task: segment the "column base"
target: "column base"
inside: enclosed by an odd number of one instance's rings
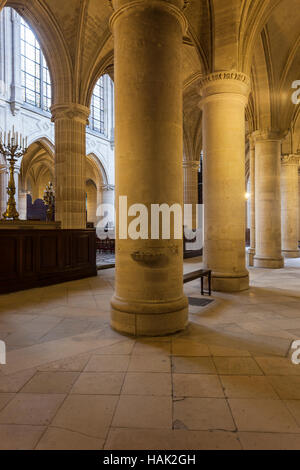
[[[283,249],[282,254],[284,257],[285,258],[299,258],[300,256],[300,250],[294,250],[296,251],[290,250],[292,251],[288,250],[284,250]]]
[[[212,290],[222,292],[236,292],[243,291],[249,289],[249,275],[247,271],[243,274],[237,275],[235,276],[231,274],[221,274],[212,272]]]
[[[273,258],[256,256],[254,258],[254,267],[261,268],[279,269],[284,267],[284,261],[283,257],[277,258]]]
[[[247,264],[252,267],[253,265],[254,267],[254,260],[255,254],[255,250],[251,248],[250,247],[247,251]]]
[[[157,303],[128,302],[119,298],[113,297],[111,301],[111,327],[115,330],[121,333],[134,336],[162,336],[178,332],[185,329],[188,323],[188,299],[184,296],[175,302]]]

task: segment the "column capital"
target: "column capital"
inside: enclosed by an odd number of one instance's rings
[[[281,158],[281,164],[284,165],[294,165],[299,166],[300,162],[300,155],[294,154],[289,154],[285,155],[282,155]]]
[[[183,168],[189,168],[193,170],[197,170],[198,171],[200,165],[200,161],[198,160],[184,160],[183,163]]]
[[[246,104],[247,102],[250,90],[250,78],[244,73],[236,71],[221,71],[208,74],[200,79],[200,94],[202,98],[201,103],[206,102],[212,99],[217,99],[238,97],[241,100]]]
[[[282,140],[285,136],[285,134],[283,131],[276,129],[265,129],[261,130],[258,130],[252,133],[252,137],[255,143],[265,141],[278,141]]]
[[[109,23],[111,32],[113,30],[114,24],[121,14],[130,10],[134,11],[137,8],[154,7],[159,8],[168,12],[174,15],[181,25],[184,33],[185,33],[188,27],[187,21],[182,11],[188,4],[190,0],[108,0],[112,7],[114,12],[110,18]]]
[[[65,103],[63,104],[56,104],[51,106],[52,122],[62,119],[66,119],[75,120],[80,122],[85,125],[88,124],[88,118],[91,110],[87,107],[76,103]]]

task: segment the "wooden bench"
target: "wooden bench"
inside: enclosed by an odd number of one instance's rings
[[[211,270],[202,269],[195,271],[183,275],[183,282],[186,283],[194,280],[200,278],[201,280],[201,295],[207,294],[211,297]],[[204,291],[204,285],[203,281],[204,277],[207,277],[208,281],[208,291]]]

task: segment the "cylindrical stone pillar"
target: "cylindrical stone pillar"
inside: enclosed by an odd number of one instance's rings
[[[184,160],[183,163],[184,187],[184,204],[188,204],[192,205],[192,211],[185,214],[184,223],[190,229],[197,229],[197,215],[198,193],[198,178],[199,166],[200,162],[192,160]]]
[[[19,190],[18,195],[18,208],[19,216],[20,220],[27,220],[27,193]]]
[[[204,266],[212,270],[212,280],[213,290],[220,291],[240,291],[249,288],[249,276],[245,266],[246,261],[245,244],[245,109],[250,88],[248,77],[242,73],[228,72],[219,72],[204,77],[201,84],[202,98],[201,105],[203,112],[203,145],[204,157],[203,161],[204,231]]]
[[[252,137],[249,138],[250,150],[250,246],[248,250],[248,262],[249,266],[254,266],[255,244],[255,146],[254,141]]]
[[[107,184],[102,186],[102,190],[100,194],[101,200],[102,203],[110,206],[110,208],[108,207],[107,209],[109,221],[108,222],[110,227],[115,227],[115,213],[114,215],[115,209],[115,189],[114,185]]]
[[[52,119],[55,125],[55,219],[61,222],[63,229],[81,229],[86,228],[86,177],[85,173],[86,151],[86,127],[89,114],[89,108],[78,104],[69,104],[55,105],[51,107]]]
[[[299,205],[298,170],[300,157],[296,155],[285,155],[281,157],[281,217],[282,229],[282,253],[285,258],[296,258],[300,257],[300,252],[298,246],[298,241],[299,237],[298,233],[299,227]]]
[[[267,132],[257,132],[254,134],[255,142],[255,214],[256,236],[256,253],[254,259],[254,266],[266,268],[282,268],[284,264],[281,252],[281,212],[280,179],[280,153],[281,141],[279,132],[265,131]]]
[[[115,294],[112,299],[111,326],[118,331],[134,335],[163,335],[183,329],[187,323],[188,302],[183,293],[183,261],[182,220],[180,220],[181,239],[176,239],[172,229],[170,238],[164,239],[160,231],[157,239],[151,239],[151,230],[138,239],[128,236],[127,210],[120,208],[120,196],[127,196],[128,209],[134,204],[143,204],[148,210],[149,220],[152,204],[183,205],[183,174],[182,165],[183,143],[182,116],[182,77],[180,72],[182,59],[182,39],[185,22],[181,9],[183,0],[145,0],[130,2],[126,0],[114,0],[115,12],[110,21],[114,37],[115,83],[115,123],[116,207],[117,213]],[[121,233],[120,216],[126,219]]]

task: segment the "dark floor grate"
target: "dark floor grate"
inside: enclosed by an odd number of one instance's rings
[[[196,306],[201,306],[203,307],[213,302],[214,301],[213,299],[209,299],[199,298],[188,297],[189,303],[189,305]]]

